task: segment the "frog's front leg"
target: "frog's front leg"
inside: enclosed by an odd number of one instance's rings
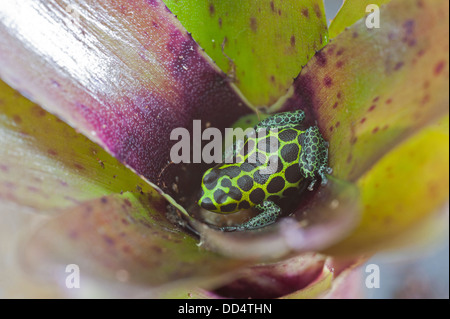
[[[264,227],[269,225],[275,222],[278,217],[281,213],[281,208],[273,202],[266,199],[264,202],[254,207],[261,213],[256,216],[252,218],[248,221],[240,225],[224,227],[220,228],[220,230],[225,231],[237,231],[252,230]]]
[[[312,191],[318,177],[321,177],[321,184],[323,185],[327,184],[327,179],[326,174],[332,174],[332,169],[328,165],[328,149],[329,143],[324,140],[317,126],[314,126],[307,129],[301,137],[301,153],[299,161],[299,165],[303,176],[307,178],[313,179],[308,187],[308,190]]]

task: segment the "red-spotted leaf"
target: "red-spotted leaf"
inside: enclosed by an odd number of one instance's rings
[[[362,20],[336,37],[309,62],[295,82],[295,91],[282,109],[286,110],[300,108],[304,108],[313,112],[325,137],[330,143],[330,162],[336,177],[353,180],[360,176],[384,154],[410,134],[448,112],[448,37],[448,1],[435,1],[431,2],[398,0],[385,5],[381,9],[381,28],[368,29]]]
[[[361,194],[361,201],[363,209],[361,223],[347,238],[330,249],[334,253],[340,253],[351,254],[390,247],[418,244],[422,245],[433,240],[440,236],[448,235],[448,209],[441,210],[448,200],[449,188],[449,140],[448,117],[438,124],[426,128],[403,143],[387,154],[359,179],[357,184]]]
[[[448,198],[448,123],[446,130],[433,127],[417,133],[422,128],[448,113],[448,1],[414,2],[400,0],[391,2],[380,9],[381,29],[368,29],[363,20],[344,31],[314,57],[296,80],[294,93],[283,109],[305,108],[315,115],[325,137],[330,143],[330,163],[336,177],[356,181],[362,198],[362,222],[346,240],[326,252],[330,253],[359,253],[382,248],[396,241],[402,233],[408,233],[411,237],[402,243],[428,237],[433,233],[428,226],[412,235],[411,229],[418,230],[418,225],[430,225],[429,218]]]

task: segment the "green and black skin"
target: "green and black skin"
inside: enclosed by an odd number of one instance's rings
[[[312,190],[319,177],[323,186],[328,182],[325,174],[331,174],[332,170],[328,166],[328,143],[323,138],[317,126],[306,127],[302,125],[305,115],[302,110],[278,113],[258,123],[254,128],[254,132],[234,144],[229,155],[225,154],[224,159],[231,155],[233,159],[230,164],[223,163],[211,168],[204,173],[202,181],[200,198],[197,203],[203,208],[216,213],[227,214],[254,207],[261,213],[240,225],[219,228],[224,231],[234,231],[251,230],[267,226],[275,221],[281,213],[281,209],[275,202],[280,199],[294,195],[302,184],[309,181],[308,190]]]

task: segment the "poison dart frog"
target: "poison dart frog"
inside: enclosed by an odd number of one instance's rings
[[[321,135],[317,126],[306,127],[302,124],[306,114],[301,110],[279,113],[260,121],[248,135],[242,140],[238,140],[223,158],[225,162],[208,169],[203,175],[198,205],[207,210],[218,213],[227,214],[254,207],[260,213],[241,225],[221,227],[221,231],[237,231],[258,229],[275,222],[281,213],[281,209],[276,203],[279,199],[294,195],[302,185],[309,184],[308,190],[312,191],[319,177],[323,186],[328,182],[325,174],[331,174],[332,170],[328,165],[328,144]],[[225,161],[226,157],[233,161]]]

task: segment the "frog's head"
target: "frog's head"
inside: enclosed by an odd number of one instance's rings
[[[201,189],[199,198],[198,205],[207,210],[218,213],[230,213],[238,211],[238,205],[239,201],[242,197],[242,194],[238,187],[233,186],[232,180],[235,176],[231,174],[229,169],[221,169],[217,167],[213,167],[205,172],[202,179]]]

